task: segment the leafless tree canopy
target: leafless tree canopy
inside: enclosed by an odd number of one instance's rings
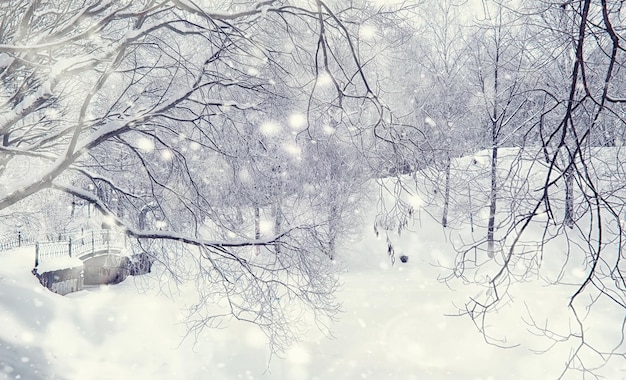
[[[392,84],[410,96],[406,99],[388,99],[394,108],[408,111],[392,124],[389,134],[399,158],[411,168],[409,177],[395,170],[382,182],[399,200],[392,208],[383,209],[375,227],[400,232],[410,225],[418,211],[408,196],[418,199],[447,230],[458,251],[454,263],[440,280],[477,287],[479,291],[458,312],[472,318],[489,343],[501,346],[515,345],[500,334],[492,333],[491,320],[497,320],[497,313],[515,300],[514,287],[526,283],[539,283],[568,291],[569,326],[565,328],[554,321],[537,319],[542,310],[527,309],[523,318],[531,331],[546,338],[555,346],[571,348],[562,376],[580,371],[584,376],[597,376],[606,362],[617,363],[625,359],[624,325],[620,319],[611,324],[612,343],[600,343],[591,325],[604,312],[618,317],[626,312],[625,256],[623,238],[624,201],[623,148],[625,126],[625,88],[623,82],[626,66],[624,2],[599,0],[563,1],[537,0],[517,1],[483,0],[476,9],[461,1],[425,1],[420,4],[419,22],[411,26],[415,37],[407,34],[409,50],[397,60],[409,62],[401,80]],[[466,231],[469,224],[472,234],[459,233],[457,228]]]
[[[327,207],[328,199],[348,199],[341,194],[355,194],[365,172],[346,162],[355,162],[359,144],[374,140],[348,125],[380,124],[383,112],[374,87],[366,78],[354,35],[359,18],[369,17],[374,9],[365,5],[338,6],[321,1],[262,1],[236,2],[175,0],[171,1],[65,1],[11,0],[0,3],[0,210],[8,216],[30,207],[29,202],[42,194],[68,194],[97,208],[137,241],[136,247],[154,255],[176,281],[196,281],[200,301],[190,311],[191,332],[219,324],[226,315],[260,325],[271,339],[273,349],[281,349],[296,335],[288,321],[306,311],[313,311],[322,323],[333,317],[338,307],[333,297],[335,287],[334,242],[345,224],[339,220],[349,202]],[[308,158],[320,149],[328,153],[334,169]],[[274,222],[271,232],[259,233],[259,217],[271,214]],[[321,131],[330,126],[339,132],[331,136]],[[354,108],[370,116],[355,114]]]
[[[572,323],[567,332],[536,320],[531,309],[525,319],[531,330],[558,344],[574,344],[563,374],[575,369],[590,375],[609,360],[624,360],[624,323],[613,328],[617,339],[613,347],[600,347],[587,337],[587,315],[604,306],[619,313],[626,310],[623,239],[625,180],[623,144],[626,139],[626,10],[619,0],[539,0],[466,2],[453,0],[383,3],[379,1],[190,1],[4,0],[0,10],[0,219],[32,224],[38,212],[67,197],[96,207],[137,242],[135,248],[153,255],[173,284],[195,283],[199,302],[188,311],[191,334],[231,316],[260,325],[271,339],[274,350],[283,348],[298,334],[288,321],[310,311],[323,323],[333,319],[338,307],[332,295],[337,285],[333,257],[355,218],[352,212],[366,182],[377,179],[399,198],[389,209],[383,209],[374,229],[401,231],[415,218],[417,206],[401,197],[406,191],[421,198],[422,206],[453,235],[455,226],[471,224],[471,234],[456,241],[456,258],[445,281],[459,280],[483,289],[459,311],[472,318],[489,343],[504,345],[488,331],[489,319],[509,299],[511,286],[534,279],[570,290],[568,309]],[[582,279],[570,276],[573,270],[584,273]],[[604,163],[608,151],[616,158]]]

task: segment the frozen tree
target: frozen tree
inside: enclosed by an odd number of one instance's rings
[[[123,1],[76,0],[61,2],[11,0],[0,3],[0,212],[6,215],[31,206],[38,194],[64,193],[95,206],[136,241],[136,247],[154,256],[167,273],[166,284],[195,281],[199,302],[189,310],[190,332],[199,333],[204,327],[219,325],[224,318],[232,317],[259,325],[269,337],[273,349],[283,349],[295,336],[289,317],[310,310],[323,324],[339,309],[332,296],[336,286],[335,267],[321,247],[330,244],[316,219],[313,205],[301,197],[307,188],[300,186],[305,169],[302,145],[313,139],[297,138],[285,127],[291,114],[305,115],[299,131],[315,128],[326,103],[349,117],[337,120],[339,128],[357,125],[364,130],[381,122],[384,110],[364,71],[351,20],[377,10],[364,6],[332,4],[319,0],[306,3],[268,0],[259,2]],[[275,225],[261,233],[259,222],[264,207],[274,209]],[[337,186],[341,168],[337,166],[328,185],[338,200],[351,185]],[[325,227],[339,228],[341,215],[331,206]]]
[[[449,211],[453,187],[451,175],[451,159],[472,152],[482,143],[472,136],[478,128],[469,101],[472,97],[472,88],[467,68],[471,66],[469,59],[471,55],[466,36],[467,32],[467,21],[462,19],[462,2],[446,1],[425,2],[420,6],[424,8],[422,22],[425,26],[423,32],[427,37],[416,54],[416,64],[425,68],[421,77],[421,95],[416,101],[418,121],[422,125],[434,157],[431,162],[435,163],[436,173],[443,172],[443,182],[437,175],[432,181],[440,191],[443,202],[441,223],[444,227],[448,226]]]
[[[513,19],[505,7],[495,2],[483,1],[484,16],[479,21],[474,43],[475,78],[481,99],[479,104],[484,113],[482,120],[486,125],[486,141],[490,151],[489,212],[487,230],[487,252],[490,257],[494,256],[496,225],[496,217],[499,194],[498,151],[509,140],[513,140],[512,135],[524,127],[525,121],[521,116],[528,102],[523,74],[528,72],[528,60],[526,44],[530,41],[528,28],[514,24]]]
[[[618,132],[624,126],[624,86],[617,82],[626,58],[624,48],[623,9],[615,2],[589,0],[568,2],[528,1],[511,8],[509,26],[525,26],[533,37],[515,39],[525,43],[525,54],[533,59],[532,70],[521,71],[519,66],[508,73],[511,78],[518,78],[524,92],[523,101],[532,103],[540,112],[527,118],[532,126],[522,147],[522,154],[529,158],[526,180],[517,183],[529,189],[517,194],[526,200],[502,230],[499,240],[503,249],[492,251],[493,258],[483,262],[476,254],[476,244],[461,251],[453,274],[487,289],[467,303],[462,313],[470,316],[489,342],[499,345],[510,344],[503,338],[489,334],[489,317],[512,298],[509,291],[514,284],[538,279],[543,284],[561,287],[571,293],[566,306],[569,312],[567,328],[560,322],[539,319],[540,310],[529,310],[524,318],[532,332],[545,337],[555,346],[566,346],[570,349],[561,378],[579,370],[585,376],[599,376],[606,362],[619,363],[625,356],[623,314],[626,309],[626,283],[624,279],[623,227],[623,175],[621,171],[621,149],[602,147],[614,145],[609,129]],[[504,110],[501,100],[488,102],[494,111],[489,119],[494,127],[491,131],[500,131],[500,110]],[[493,94],[501,93],[500,87],[507,93],[515,82],[495,80],[497,71],[492,71],[490,86]],[[612,337],[603,341],[596,340],[601,332],[594,323],[600,318],[607,318],[605,337]],[[495,133],[492,149],[496,149],[502,135]],[[491,59],[505,57],[495,49]],[[507,43],[506,50],[515,47],[515,43]],[[495,189],[501,188],[503,182],[495,182]],[[513,126],[519,126],[520,120],[513,120]],[[606,124],[620,127],[614,130]]]
[[[569,64],[568,89],[557,96],[565,106],[558,109],[558,123],[552,125],[551,133],[542,139],[542,145],[555,147],[548,156],[550,165],[544,186],[544,193],[541,202],[549,211],[554,203],[554,187],[563,182],[566,190],[566,212],[570,212],[568,224],[577,231],[576,235],[584,242],[585,258],[581,267],[585,274],[572,293],[568,305],[574,323],[568,336],[554,339],[561,342],[575,342],[575,348],[568,359],[566,370],[577,370],[587,375],[611,360],[623,360],[626,354],[623,344],[624,334],[623,321],[616,321],[613,327],[616,339],[611,342],[612,346],[598,345],[584,333],[588,328],[588,317],[613,310],[623,313],[626,308],[626,282],[624,277],[623,222],[624,209],[622,186],[615,183],[625,180],[619,170],[606,172],[601,146],[614,146],[614,135],[608,129],[618,133],[624,127],[624,85],[618,81],[626,61],[624,15],[621,2],[597,1],[586,0],[563,4],[539,3],[551,11],[568,20],[561,29],[547,26],[546,31],[570,36],[568,50],[575,58]],[[579,195],[575,199],[581,206],[578,215],[573,215],[574,187]],[[550,337],[551,327],[533,324],[538,330]],[[556,166],[563,161],[567,164],[563,176],[559,176]],[[620,151],[613,149],[609,156],[620,156]],[[569,249],[568,256],[576,256],[576,249]],[[564,262],[563,271],[568,267]]]
[[[480,223],[470,220],[487,238],[477,239],[471,234],[450,232],[450,238],[456,245],[456,259],[444,281],[461,281],[478,287],[479,291],[460,309],[460,314],[470,316],[487,342],[500,346],[516,345],[504,336],[492,333],[491,321],[515,296],[515,290],[527,283],[556,286],[571,293],[567,303],[568,321],[540,320],[541,310],[529,308],[523,317],[532,332],[548,339],[550,345],[570,348],[562,376],[569,376],[571,371],[581,371],[586,376],[601,376],[603,366],[608,362],[620,364],[625,355],[623,314],[626,308],[623,245],[624,189],[622,137],[624,130],[624,87],[622,82],[626,53],[624,49],[624,10],[621,2],[597,1],[485,1],[474,14],[476,26],[459,34],[467,41],[469,75],[459,76],[453,84],[467,91],[468,97],[455,96],[440,104],[441,95],[434,96],[430,105],[427,96],[419,97],[420,83],[428,90],[438,88],[429,78],[427,64],[439,69],[430,71],[442,75],[445,66],[431,64],[437,54],[414,54],[412,68],[403,78],[408,84],[404,93],[417,100],[412,104],[398,102],[393,105],[409,114],[409,109],[442,110],[452,102],[452,113],[461,112],[469,125],[480,124],[485,132],[475,145],[476,151],[488,147],[488,154],[451,160],[465,171],[450,171],[453,181],[473,189],[467,209],[480,211]],[[417,193],[419,205],[445,213],[446,202],[435,203],[420,189],[431,188],[429,173],[441,162],[425,161],[413,175],[385,179],[384,183],[402,197],[378,220],[401,231],[415,211],[407,198]],[[402,161],[411,150],[422,158],[435,149],[445,150],[442,140],[427,141],[442,124],[436,117],[419,115],[404,125],[397,123],[394,130],[378,137],[394,146],[394,152]],[[438,34],[444,24],[422,25],[407,50],[431,44],[434,51],[448,51]],[[457,215],[458,210],[448,209],[447,222],[463,223],[469,221]],[[460,3],[461,14],[468,15],[471,3]],[[468,141],[459,131],[450,131],[453,139]],[[611,321],[599,329],[597,323],[603,318]],[[449,30],[454,30],[462,22],[453,20]],[[467,105],[474,112],[462,113]],[[441,10],[432,17],[444,17]],[[457,195],[456,203],[463,203],[462,197]],[[445,173],[442,165],[436,172]],[[442,174],[440,184],[447,182]]]

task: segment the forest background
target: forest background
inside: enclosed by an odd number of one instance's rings
[[[270,338],[271,351],[284,351],[298,336],[297,315],[312,312],[323,327],[340,311],[334,295],[338,283],[336,255],[355,229],[359,216],[353,212],[376,183],[380,196],[374,230],[386,237],[389,260],[395,261],[393,233],[399,234],[426,211],[447,230],[470,226],[473,236],[454,243],[448,280],[459,279],[480,289],[459,311],[471,318],[488,343],[499,345],[486,331],[488,316],[506,300],[508,286],[539,276],[548,284],[571,289],[569,331],[555,333],[548,323],[533,326],[548,339],[578,341],[564,368],[594,374],[585,356],[588,352],[603,363],[615,356],[624,358],[624,321],[616,324],[614,332],[622,338],[612,350],[598,349],[585,337],[587,313],[599,304],[626,311],[623,236],[625,174],[621,149],[625,136],[625,11],[621,0],[558,1],[538,0],[465,2],[448,0],[403,2],[349,1],[68,1],[62,2],[11,0],[0,3],[0,222],[7,233],[21,232],[39,239],[84,227],[84,215],[97,211],[134,241],[134,249],[150,254],[164,269],[163,284],[193,283],[199,295],[186,320],[195,335],[232,317],[257,325]],[[558,255],[544,249],[551,241],[568,247]],[[569,276],[572,264],[585,276]],[[461,157],[476,157],[467,164],[459,164]],[[549,275],[541,271],[549,257]],[[289,306],[272,301],[290,299]]]

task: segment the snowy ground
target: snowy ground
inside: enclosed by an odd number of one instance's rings
[[[269,366],[266,339],[256,328],[235,322],[225,329],[209,331],[196,345],[190,340],[180,341],[185,332],[179,318],[184,299],[170,299],[151,290],[139,291],[132,277],[120,285],[90,289],[62,297],[43,289],[32,274],[33,248],[0,253],[0,379],[168,379],[258,379],[272,380],[355,379],[554,379],[562,369],[569,347],[559,347],[545,354],[537,355],[530,350],[546,348],[547,342],[528,333],[521,318],[526,305],[550,317],[552,322],[568,324],[565,309],[568,292],[536,287],[532,283],[514,289],[514,302],[505,308],[492,320],[494,332],[506,337],[511,344],[521,343],[517,348],[503,349],[487,345],[468,318],[444,316],[456,312],[453,303],[461,305],[470,293],[461,286],[453,290],[435,281],[439,270],[430,264],[451,257],[453,253],[447,244],[442,228],[433,222],[412,233],[406,233],[396,247],[398,254],[409,254],[409,263],[391,266],[386,256],[386,240],[376,238],[370,226],[366,228],[365,236],[344,253],[346,269],[339,294],[344,309],[339,322],[333,326],[334,338],[327,338],[313,328],[300,344],[291,348],[282,358],[274,357]],[[626,378],[623,362],[609,365],[605,372],[611,379]],[[570,379],[579,378],[579,374],[572,373]]]

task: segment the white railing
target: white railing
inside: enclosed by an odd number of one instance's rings
[[[104,230],[93,230],[75,234],[70,238],[71,248],[71,255],[78,258],[101,251],[118,250],[126,246],[126,236],[123,234],[116,231],[103,229]]]
[[[35,245],[36,241],[30,237],[25,235],[18,231],[17,233],[2,235],[4,236],[0,236],[0,252],[5,251],[16,248],[26,246],[30,246]]]
[[[40,262],[55,259],[67,257],[71,257],[70,253],[69,242],[65,241],[66,242],[42,242],[36,244],[36,262],[35,266],[37,266]]]
[[[126,246],[126,235],[116,231],[108,229],[92,230],[79,232],[69,235],[63,236],[64,240],[56,242],[40,242],[36,243],[36,252],[35,267],[45,261],[61,258],[81,258],[88,255],[93,255],[101,252],[118,251]]]

